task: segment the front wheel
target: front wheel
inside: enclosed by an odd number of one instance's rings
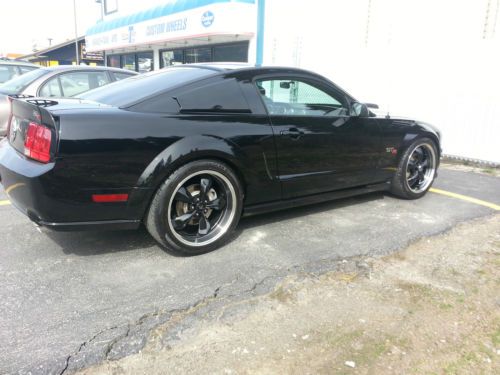
[[[435,142],[428,138],[421,138],[413,142],[406,150],[402,157],[391,185],[391,192],[400,197],[407,199],[417,199],[423,196],[431,186],[436,175],[438,160],[438,154]]]
[[[242,210],[243,194],[240,182],[232,170],[221,162],[209,160],[202,160],[189,163],[175,171],[163,184],[157,192],[150,207],[146,220],[146,227],[151,234],[159,243],[168,248],[186,255],[197,255],[213,250],[222,245],[228,238],[238,223]]]

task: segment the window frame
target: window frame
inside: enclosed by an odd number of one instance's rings
[[[118,0],[114,0],[115,2],[115,8],[110,10],[108,10],[108,0],[103,0],[103,5],[102,3],[103,9],[103,11],[105,15],[109,15],[117,12],[118,10]]]
[[[309,117],[326,118],[329,116],[306,114],[272,114],[270,113],[257,85],[257,81],[276,80],[293,80],[306,83],[324,92],[338,101],[335,95],[330,93],[333,92],[340,96],[343,100],[342,104],[346,106],[347,114],[343,115],[331,116],[332,117],[350,117],[351,109],[351,100],[343,91],[332,85],[318,78],[300,74],[265,74],[261,75],[253,76],[252,83],[256,94],[259,98],[259,100],[268,116],[299,117]]]

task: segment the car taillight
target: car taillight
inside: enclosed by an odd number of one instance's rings
[[[48,163],[50,159],[50,154],[52,134],[50,129],[40,124],[34,122],[30,122],[27,129],[25,138],[24,147],[24,154],[28,157],[43,163]]]

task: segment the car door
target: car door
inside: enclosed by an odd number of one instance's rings
[[[350,115],[351,111],[349,99],[338,89],[321,81],[305,77],[282,76],[260,78],[256,80],[256,86],[267,109],[274,132],[277,152],[279,178],[281,182],[283,199],[349,188],[368,184],[372,181],[380,154],[380,132],[377,123],[369,119]]]

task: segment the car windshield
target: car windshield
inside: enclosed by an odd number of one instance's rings
[[[126,107],[145,98],[174,87],[183,83],[214,74],[215,72],[208,69],[185,67],[170,67],[161,70],[139,75],[123,80],[89,91],[77,96],[80,98],[119,107]]]
[[[11,95],[21,94],[24,89],[34,81],[48,72],[47,70],[43,69],[36,69],[32,71],[22,75],[18,77],[8,81],[0,85],[0,93]]]

